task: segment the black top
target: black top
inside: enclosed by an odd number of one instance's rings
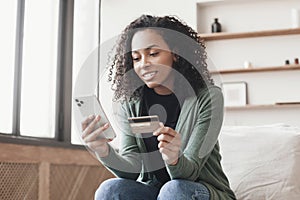
[[[145,85],[143,93],[143,98],[142,111],[141,116],[154,115],[158,115],[160,120],[164,125],[175,129],[180,112],[180,104],[177,98],[174,93],[167,95],[161,95],[157,94],[154,90],[149,88]],[[144,137],[143,139],[145,143],[148,152],[158,151],[158,142],[156,136],[152,136],[148,137]],[[163,184],[171,179],[170,178],[165,167],[154,171],[157,179]],[[160,155],[159,160],[156,159],[152,162],[159,163],[163,163],[162,157]]]

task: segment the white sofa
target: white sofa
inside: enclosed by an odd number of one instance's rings
[[[223,168],[229,179],[231,186],[239,200],[300,200],[300,128],[281,124],[275,124],[263,126],[232,126],[234,127],[223,126],[219,139],[221,151]]]

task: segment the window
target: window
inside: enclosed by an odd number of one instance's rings
[[[22,141],[26,140],[59,144],[57,143],[71,144],[71,139],[77,134],[71,134],[71,121],[72,109],[71,105],[72,93],[72,79],[74,79],[85,57],[87,57],[89,52],[96,48],[99,42],[100,16],[100,0],[89,1],[81,0],[76,1],[72,0],[4,0],[0,2],[0,23],[2,28],[0,35],[0,51],[1,55],[0,64],[0,92],[1,96],[0,101],[0,141],[10,141],[17,140]],[[76,139],[72,139],[72,143],[77,144]],[[87,35],[91,33],[94,35]]]
[[[40,137],[55,138],[55,112],[57,64],[58,34],[59,0],[26,0],[24,11],[24,28],[23,45],[21,82],[20,111],[20,134],[22,135]]]
[[[6,1],[0,1],[0,22],[1,26],[0,49],[0,89],[1,93],[0,104],[0,132],[8,134],[12,134],[13,104],[13,92],[14,70],[15,43],[15,39],[16,31],[17,3],[17,0],[8,0]]]

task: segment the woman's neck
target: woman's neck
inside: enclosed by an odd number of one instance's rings
[[[173,93],[173,91],[168,88],[163,86],[159,86],[159,87],[154,88],[155,93],[159,94],[160,95],[168,95]]]

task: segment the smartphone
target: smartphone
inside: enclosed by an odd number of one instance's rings
[[[95,95],[92,95],[88,96],[74,97],[74,102],[79,110],[83,118],[86,119],[88,116],[93,115],[100,115],[101,117],[100,121],[96,124],[95,129],[99,128],[99,127],[104,125],[104,124],[108,123],[110,124],[109,128],[102,132],[104,133],[100,134],[104,136],[100,136],[98,137],[103,138],[112,139],[116,137],[116,134],[107,117],[102,106],[98,99]]]
[[[132,132],[132,133],[136,134],[147,133],[151,133],[153,132],[160,127],[159,124],[159,118],[157,115],[154,115],[150,116],[132,117],[128,118],[128,119]]]

